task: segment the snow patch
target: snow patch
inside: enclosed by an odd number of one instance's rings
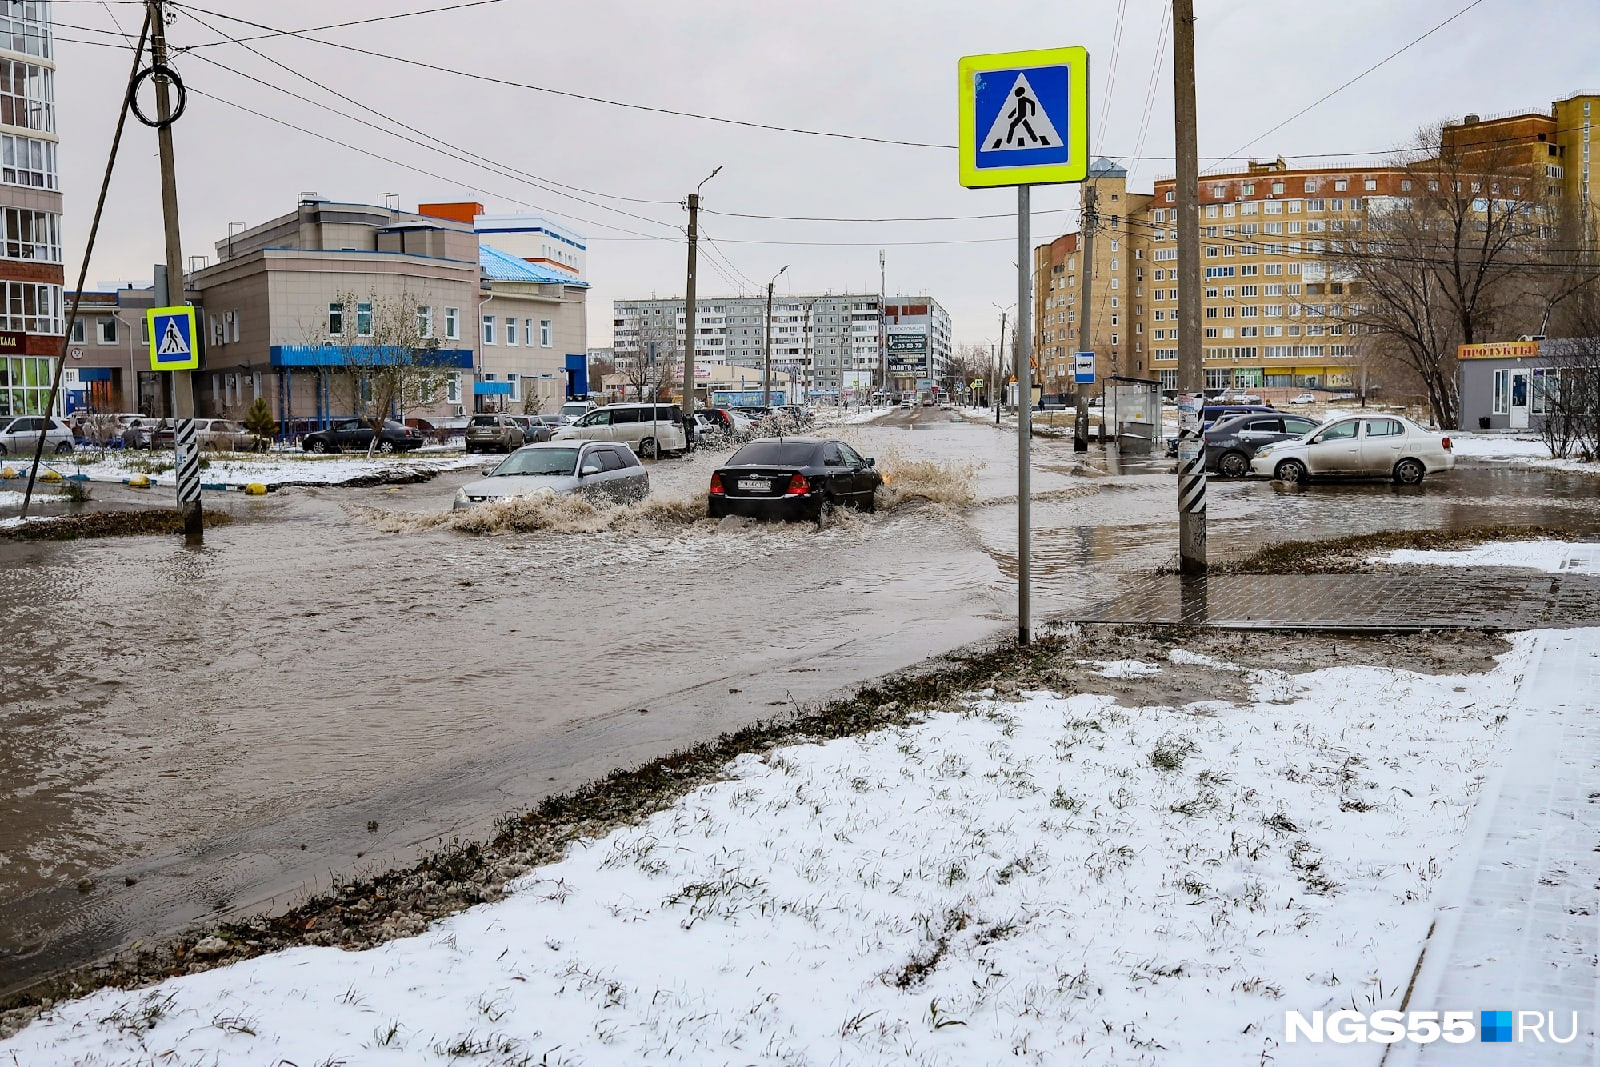
[[[1551,573],[1560,572],[1587,574],[1600,574],[1600,544],[1540,539],[1536,540],[1499,542],[1459,550],[1419,550],[1403,549],[1367,559],[1368,563],[1411,564],[1476,567],[1509,567],[1528,568]]]

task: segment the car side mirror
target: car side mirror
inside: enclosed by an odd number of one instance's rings
[[[491,465],[481,468],[481,473],[486,476],[492,476],[499,465],[495,465]]]
[[[865,465],[870,468],[871,467],[875,467],[875,458],[871,457],[867,457],[865,461]]]
[[[598,461],[589,460],[584,462],[579,471],[580,477],[602,473],[604,468]]]

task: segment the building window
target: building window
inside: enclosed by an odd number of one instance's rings
[[[504,321],[505,335],[505,344],[509,346],[514,346],[518,344],[517,323],[517,318],[507,316]]]
[[[59,189],[56,143],[33,138],[6,134],[0,136],[0,161],[4,162],[0,174],[0,180],[7,184],[54,190]]]
[[[104,317],[97,320],[97,343],[102,344],[116,344],[118,339],[117,334],[117,323],[114,318]]]
[[[58,263],[62,263],[59,216],[49,213],[6,207],[3,214],[4,242],[0,252],[5,258]]]
[[[543,319],[540,322],[539,342],[541,347],[549,348],[553,346],[553,320]]]
[[[369,302],[358,302],[357,307],[356,323],[357,335],[361,337],[373,337],[373,305]]]
[[[516,373],[507,373],[507,379],[511,388],[510,399],[513,403],[517,403],[521,401],[522,397],[521,386],[521,376]]]
[[[423,339],[430,339],[434,336],[433,317],[433,310],[431,306],[419,305],[417,309],[417,326],[418,336]]]
[[[1285,184],[1279,180],[1271,184],[1272,194],[1275,195],[1280,195],[1284,193],[1285,189]]]
[[[328,309],[328,327],[327,331],[330,337],[338,337],[344,334],[344,308],[341,303],[331,302]]]
[[[1334,180],[1334,189],[1341,192],[1346,190],[1348,186],[1348,180],[1340,178]]]
[[[461,377],[459,372],[453,372],[447,376],[445,384],[446,401],[450,403],[459,403],[461,395]]]
[[[523,320],[523,335],[528,345],[532,346],[535,333],[534,320],[530,318]]]
[[[73,320],[70,339],[72,344],[81,344],[85,343],[86,332],[85,319],[81,316]]]
[[[1492,414],[1504,414],[1508,413],[1509,393],[1509,373],[1505,370],[1494,370],[1493,375],[1493,399]]]
[[[62,316],[62,286],[56,285],[12,281],[1,283],[4,303],[0,313],[0,329],[60,337],[65,328]]]
[[[483,345],[493,345],[496,343],[495,336],[495,329],[496,321],[493,315],[486,314],[482,316]]]
[[[445,334],[447,340],[460,340],[459,308],[447,307],[445,311]]]
[[[1364,182],[1364,190],[1369,191],[1377,191],[1377,180],[1368,178]]]
[[[0,124],[49,133],[54,133],[54,110],[53,71],[43,66],[10,59],[0,59]]]

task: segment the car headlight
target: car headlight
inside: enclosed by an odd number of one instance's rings
[[[518,494],[522,499],[546,500],[554,498],[557,494],[550,486],[546,486],[524,493]]]
[[[1273,446],[1266,446],[1257,450],[1255,454],[1255,458],[1261,458],[1266,456],[1273,451]]]
[[[471,501],[464,487],[459,489],[454,498],[454,506],[459,507],[465,507],[470,505]]]

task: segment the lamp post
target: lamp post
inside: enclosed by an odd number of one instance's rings
[[[776,279],[788,270],[786,264],[769,281],[767,288],[765,326],[765,350],[763,384],[763,407],[771,407],[771,364],[772,330],[771,318],[773,295]]]

